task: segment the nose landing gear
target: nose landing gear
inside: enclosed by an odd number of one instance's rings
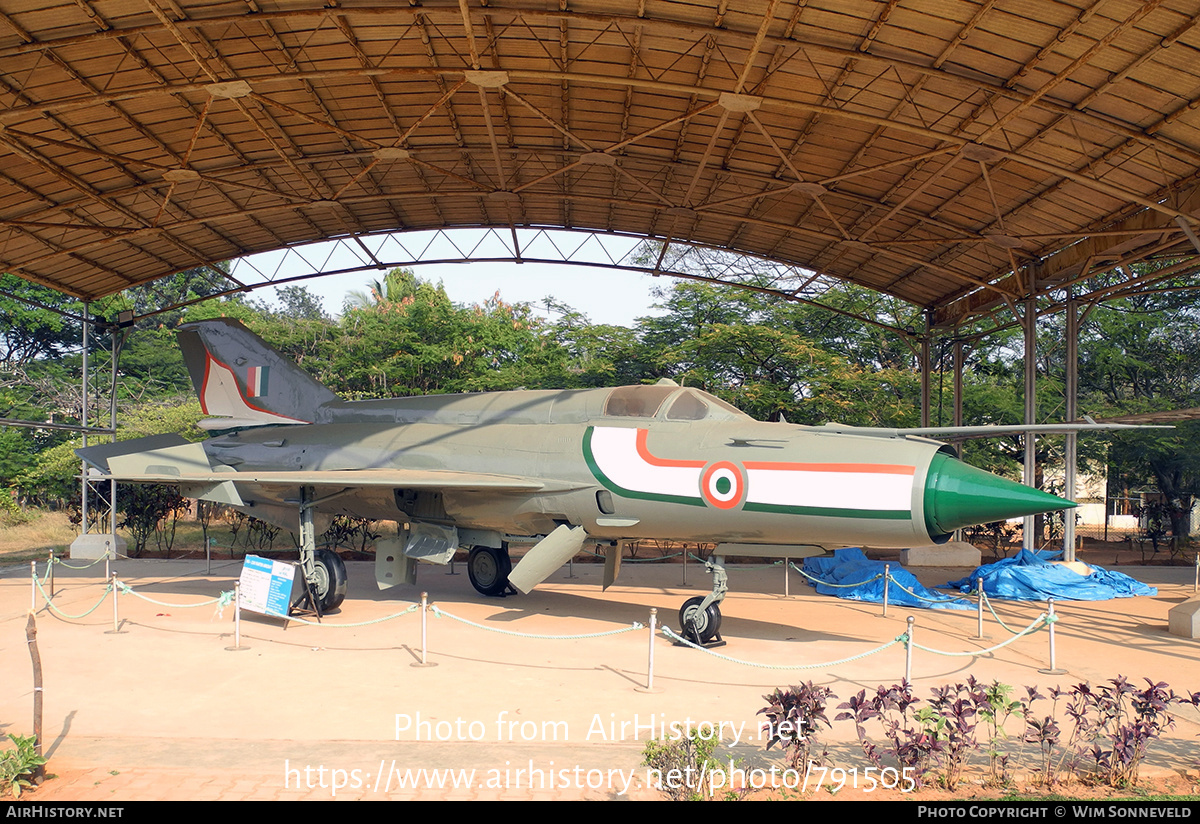
[[[723,566],[723,558],[718,557],[707,560],[704,568],[713,575],[713,591],[705,596],[697,596],[685,601],[679,613],[682,636],[696,645],[708,648],[723,646],[725,643],[719,632],[722,618],[719,606],[728,589],[726,572]]]

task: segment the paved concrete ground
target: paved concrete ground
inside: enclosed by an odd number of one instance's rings
[[[752,666],[654,640],[654,690],[646,691],[650,642],[646,629],[580,640],[554,640],[527,636],[601,633],[647,621],[651,606],[674,628],[681,601],[709,587],[699,566],[665,565],[625,564],[619,586],[601,593],[598,565],[560,571],[530,596],[482,600],[464,575],[423,567],[420,587],[377,592],[369,563],[350,563],[350,596],[324,627],[245,620],[240,651],[232,651],[232,609],[182,608],[230,589],[239,564],[218,561],[211,576],[193,561],[117,561],[119,579],[166,606],[129,596],[119,598],[121,633],[112,635],[112,601],[80,618],[103,594],[102,568],[56,571],[55,613],[39,599],[36,628],[45,672],[45,734],[53,779],[35,797],[48,800],[441,798],[656,799],[638,762],[647,738],[699,721],[724,724],[726,743],[741,735],[731,753],[763,768],[783,762],[758,739],[756,714],[773,688],[808,679],[832,687],[841,702],[857,691],[901,680],[906,659],[901,645],[846,663],[821,665],[868,653],[904,632],[906,614],[917,615],[917,643],[944,652],[974,652],[1010,637],[989,616],[986,641],[977,641],[975,613],[891,609],[816,595],[793,573],[786,598],[782,568],[732,568],[724,612],[725,655],[760,665]],[[1166,681],[1177,690],[1200,691],[1200,643],[1167,634],[1167,609],[1193,595],[1191,568],[1120,568],[1160,590],[1156,597],[1059,605],[1057,655],[1065,675],[1043,675],[1049,643],[1044,630],[981,656],[946,657],[916,649],[912,672],[918,693],[967,678],[1046,687],[1125,676]],[[24,630],[31,597],[27,566],[0,569],[0,732],[31,732],[32,682]],[[1190,707],[1180,727],[1156,752],[1152,769],[1192,768],[1200,718]],[[429,667],[418,667],[421,639],[418,613],[383,621],[418,600],[420,588],[449,616],[429,618]],[[827,736],[838,764],[861,762],[851,723],[839,722]],[[1024,627],[1042,610],[1040,605],[998,602],[996,609],[1011,627]],[[921,570],[921,582],[934,585],[966,574],[966,569]]]

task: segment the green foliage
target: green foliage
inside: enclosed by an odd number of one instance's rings
[[[172,524],[169,528],[173,537],[173,523],[178,514],[187,504],[187,500],[180,496],[178,487],[160,484],[119,484],[118,489],[118,509],[125,515],[121,526],[128,529],[134,544],[130,551],[130,557],[141,558],[150,536],[162,528],[163,522],[169,519]],[[170,548],[169,543],[166,548],[168,555]]]
[[[15,427],[0,428],[0,487],[11,483],[15,477],[29,462],[34,456],[36,449],[36,445],[30,434],[31,430]]]
[[[16,526],[34,521],[35,516],[22,509],[15,499],[15,490],[7,488],[0,487],[0,526]]]
[[[1106,303],[1093,310],[1081,348],[1086,354],[1080,368],[1080,391],[1099,415],[1135,414],[1200,406],[1200,338],[1194,333],[1200,322],[1200,303],[1195,292],[1164,292],[1143,294]],[[1183,421],[1173,430],[1124,433],[1111,437],[1109,486],[1114,494],[1127,489],[1155,489],[1163,496],[1161,505],[1170,524],[1174,551],[1179,551],[1188,540],[1191,510],[1200,492],[1200,423]]]
[[[726,779],[736,764],[731,760],[728,771],[714,755],[721,742],[718,735],[701,736],[699,728],[690,728],[685,735],[648,741],[642,752],[642,765],[649,768],[647,781],[665,793],[672,801],[740,800],[744,794],[714,782],[716,776]],[[719,725],[711,725],[715,730]]]
[[[62,354],[67,348],[78,344],[80,337],[80,327],[68,318],[52,309],[79,312],[79,303],[47,287],[43,287],[9,274],[0,274],[0,368],[24,365],[41,358],[52,357]],[[33,301],[47,308],[32,305],[25,301]]]
[[[46,758],[37,754],[37,741],[36,736],[25,737],[9,734],[9,738],[16,748],[0,752],[0,793],[7,791],[11,793],[13,798],[20,798],[21,792],[34,786],[31,779],[38,769],[46,764]]]
[[[674,377],[679,382],[704,388],[760,419],[776,419],[781,415],[791,422],[816,424],[830,421],[869,426],[905,426],[915,424],[919,408],[919,381],[910,361],[898,354],[903,344],[872,328],[869,334],[853,336],[845,323],[829,323],[830,315],[808,305],[787,303],[757,294],[686,282],[660,293],[665,314],[641,320],[642,339],[659,376]]]
[[[338,379],[330,386],[350,398],[364,398],[561,386],[567,377],[568,354],[526,304],[507,304],[497,294],[482,305],[467,307],[454,304],[440,285],[403,280],[405,287],[391,290],[384,298],[362,306],[347,306],[331,358]],[[404,295],[397,301],[390,298],[396,293]]]
[[[82,437],[76,437],[39,452],[32,463],[16,474],[14,483],[21,493],[35,503],[45,506],[63,506],[72,501],[78,501],[80,493],[80,461],[73,450],[82,446]],[[123,440],[167,432],[178,432],[191,439],[202,437],[196,424],[202,416],[198,401],[178,396],[155,401],[148,401],[122,411],[119,416],[118,437]]]

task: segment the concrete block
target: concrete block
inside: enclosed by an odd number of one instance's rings
[[[127,544],[124,538],[110,534],[98,534],[90,533],[76,537],[71,545],[69,557],[74,560],[93,560],[106,558],[115,559],[119,554],[124,555]]]
[[[901,564],[906,567],[978,567],[981,563],[982,556],[979,549],[967,542],[948,542],[948,544],[913,547],[901,551]]]
[[[1170,634],[1191,639],[1200,639],[1200,596],[1189,599],[1171,608],[1168,613],[1168,627]]]

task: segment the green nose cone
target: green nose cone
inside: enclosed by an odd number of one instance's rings
[[[946,454],[938,453],[931,463],[925,485],[924,514],[926,527],[931,537],[942,536],[958,528],[1040,513],[1068,509],[1076,504],[1045,492],[1011,481],[964,463]]]

